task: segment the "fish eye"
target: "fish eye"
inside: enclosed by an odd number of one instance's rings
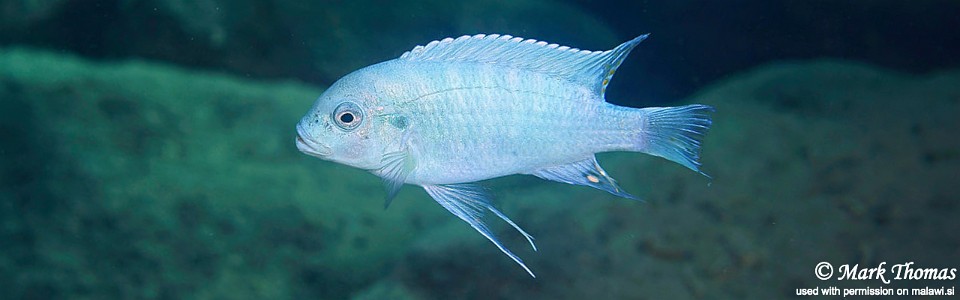
[[[353,114],[350,112],[343,112],[340,116],[339,118],[340,122],[345,123],[343,124],[348,124],[353,122],[354,118]]]
[[[341,128],[345,130],[351,130],[359,126],[362,121],[363,116],[359,106],[352,102],[344,102],[339,104],[334,111],[333,118],[336,124]]]

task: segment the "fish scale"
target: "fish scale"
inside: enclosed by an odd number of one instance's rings
[[[568,163],[607,146],[594,144],[589,148],[580,147],[574,154],[569,149],[578,148],[582,140],[595,136],[606,128],[578,126],[582,122],[597,124],[604,121],[579,113],[590,108],[591,104],[552,101],[545,97],[527,97],[499,89],[493,96],[491,89],[481,89],[477,94],[463,90],[434,94],[435,100],[420,101],[424,107],[412,107],[411,110],[424,112],[420,123],[414,123],[417,128],[426,128],[417,131],[415,141],[420,143],[420,159],[424,161],[413,175],[419,180],[433,182],[445,179],[456,183],[500,176],[533,166]],[[527,158],[543,152],[567,153],[569,157],[553,157],[543,156],[538,160],[516,161],[508,155],[511,151]],[[473,168],[458,174],[470,174],[464,178],[452,178],[440,171],[447,169],[458,169]],[[539,115],[525,113],[529,108],[550,104],[555,108]],[[537,133],[533,135],[510,134],[522,126],[526,126],[524,132]],[[483,165],[471,165],[473,161],[483,162]],[[497,144],[495,148],[483,147],[490,144]],[[537,141],[552,141],[548,143],[530,143]],[[448,111],[461,111],[455,114],[444,113]]]
[[[297,147],[306,154],[367,170],[382,178],[387,188],[386,206],[405,184],[419,186],[439,204],[478,232],[531,275],[535,276],[522,260],[497,239],[483,218],[489,212],[509,224],[527,239],[533,249],[537,249],[531,236],[491,204],[489,193],[473,182],[514,174],[527,174],[553,181],[596,188],[617,196],[634,199],[596,162],[595,153],[614,151],[640,152],[665,158],[702,174],[699,159],[700,143],[711,123],[712,108],[704,105],[637,108],[622,107],[605,102],[604,93],[618,66],[634,47],[648,36],[642,35],[607,51],[588,51],[505,35],[472,35],[434,41],[406,52],[399,58],[364,68],[344,76],[323,93],[297,126]]]

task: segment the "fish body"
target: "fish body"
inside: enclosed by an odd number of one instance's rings
[[[297,126],[297,146],[303,152],[324,159],[368,170],[382,178],[388,187],[387,205],[403,184],[419,185],[441,205],[476,229],[533,276],[533,272],[515,255],[497,240],[482,219],[486,212],[492,212],[521,232],[536,250],[532,237],[490,204],[488,193],[472,182],[514,174],[528,174],[553,181],[594,187],[622,197],[631,198],[595,161],[595,153],[615,151],[641,152],[663,157],[699,172],[699,148],[701,139],[711,124],[709,106],[691,105],[676,107],[632,108],[613,105],[605,101],[604,92],[616,69],[631,50],[648,36],[644,34],[609,51],[588,51],[503,35],[475,35],[432,42],[409,51],[399,58],[358,70],[340,79],[324,92]]]
[[[616,122],[609,122],[626,117],[625,111],[599,100],[582,101],[596,96],[579,87],[564,84],[562,80],[523,70],[506,70],[490,65],[463,65],[455,63],[439,63],[424,67],[413,66],[413,62],[396,61],[378,66],[373,74],[402,74],[410,91],[402,98],[411,100],[394,103],[387,113],[405,116],[410,130],[417,132],[409,141],[410,156],[416,157],[417,167],[406,177],[405,184],[446,184],[471,182],[513,174],[524,173],[547,166],[568,163],[599,152],[615,150],[613,139],[634,139],[626,136],[613,137],[605,133],[618,130]]]

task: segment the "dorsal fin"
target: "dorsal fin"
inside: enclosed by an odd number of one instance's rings
[[[598,94],[602,96],[614,73],[624,59],[635,46],[650,35],[645,34],[624,43],[611,50],[603,51],[582,50],[536,40],[496,34],[487,35],[479,34],[471,36],[467,35],[455,39],[451,38],[431,42],[423,46],[418,46],[402,55],[399,59],[410,61],[439,61],[484,63],[501,65],[507,67],[528,70],[563,78],[588,87]]]

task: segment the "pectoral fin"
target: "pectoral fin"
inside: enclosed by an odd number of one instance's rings
[[[504,253],[526,270],[531,276],[536,277],[530,269],[523,263],[521,259],[505,247],[501,243],[482,220],[485,211],[489,210],[523,234],[536,252],[536,247],[531,236],[523,230],[507,217],[491,205],[489,201],[489,196],[480,186],[473,184],[453,184],[449,185],[428,185],[422,186],[429,195],[443,207],[467,223],[493,243]]]
[[[617,185],[616,181],[605,172],[599,165],[594,156],[577,162],[540,169],[535,171],[530,174],[540,178],[570,184],[588,186],[603,190],[620,197],[631,199],[637,199],[636,197],[624,191]]]
[[[387,196],[384,205],[385,210],[389,206],[403,185],[408,175],[415,169],[416,165],[415,159],[411,156],[407,150],[402,150],[385,154],[382,160],[384,166],[379,170],[378,175],[383,179],[387,192]]]

